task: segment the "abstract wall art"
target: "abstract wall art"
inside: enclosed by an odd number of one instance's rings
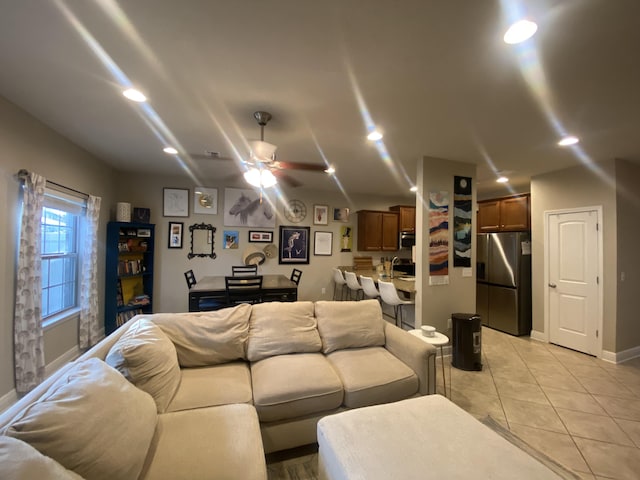
[[[471,267],[472,206],[472,178],[456,176],[454,178],[454,267]]]

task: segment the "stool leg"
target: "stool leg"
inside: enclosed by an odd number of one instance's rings
[[[444,394],[445,398],[447,397],[447,393],[446,380],[444,364],[443,347],[444,346],[440,345],[441,354],[442,368],[443,382],[444,390]]]

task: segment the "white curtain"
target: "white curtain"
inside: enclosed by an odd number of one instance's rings
[[[84,224],[81,249],[82,255],[82,261],[80,273],[80,301],[79,344],[80,348],[88,348],[96,344],[100,339],[100,327],[98,313],[97,268],[97,233],[101,199],[90,195],[87,201],[87,209]]]
[[[41,221],[46,183],[45,177],[30,172],[23,179],[23,203],[17,269],[15,310],[14,315],[14,345],[16,390],[18,394],[23,394],[31,390],[43,380],[45,371],[41,311],[42,284],[41,275]]]

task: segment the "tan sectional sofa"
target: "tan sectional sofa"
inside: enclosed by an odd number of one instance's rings
[[[0,477],[7,478],[176,479],[185,478],[267,479],[264,454],[316,442],[316,424],[321,417],[345,410],[435,393],[435,349],[384,320],[377,300],[355,302],[301,302],[248,305],[213,312],[139,315],[54,375],[0,416]]]

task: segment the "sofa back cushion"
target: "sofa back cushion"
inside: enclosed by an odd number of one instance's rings
[[[156,426],[157,417],[156,406],[151,396],[131,384],[118,372],[99,359],[93,358],[85,361],[78,362],[61,376],[38,401],[27,407],[13,419],[3,433],[28,443],[45,455],[85,478],[98,480],[117,479],[137,479],[142,469]]]
[[[45,456],[28,444],[12,437],[4,436],[0,436],[0,477],[4,480],[80,480],[83,478],[71,471],[66,469],[50,457]]]
[[[253,305],[250,318],[249,335],[247,346],[247,358],[253,362],[272,356],[294,353],[309,353],[320,352],[322,344],[314,315],[314,306],[312,302],[269,302]]]
[[[340,349],[380,346],[385,345],[384,322],[381,307],[377,300],[364,300],[356,302],[319,301],[315,303],[315,314],[323,347],[322,351],[326,354]]]
[[[240,359],[246,360],[245,351],[249,328],[249,319],[251,312],[251,305],[243,304],[236,307],[207,312],[189,313],[160,313],[147,316],[164,331],[174,344],[177,352],[180,367],[196,367],[220,364]]]
[[[156,403],[158,413],[164,413],[180,385],[181,374],[176,351],[173,343],[163,331],[154,323],[147,319],[143,318],[134,322],[127,331],[112,347],[106,357],[105,362],[120,372],[131,382],[139,388],[151,395]]]

